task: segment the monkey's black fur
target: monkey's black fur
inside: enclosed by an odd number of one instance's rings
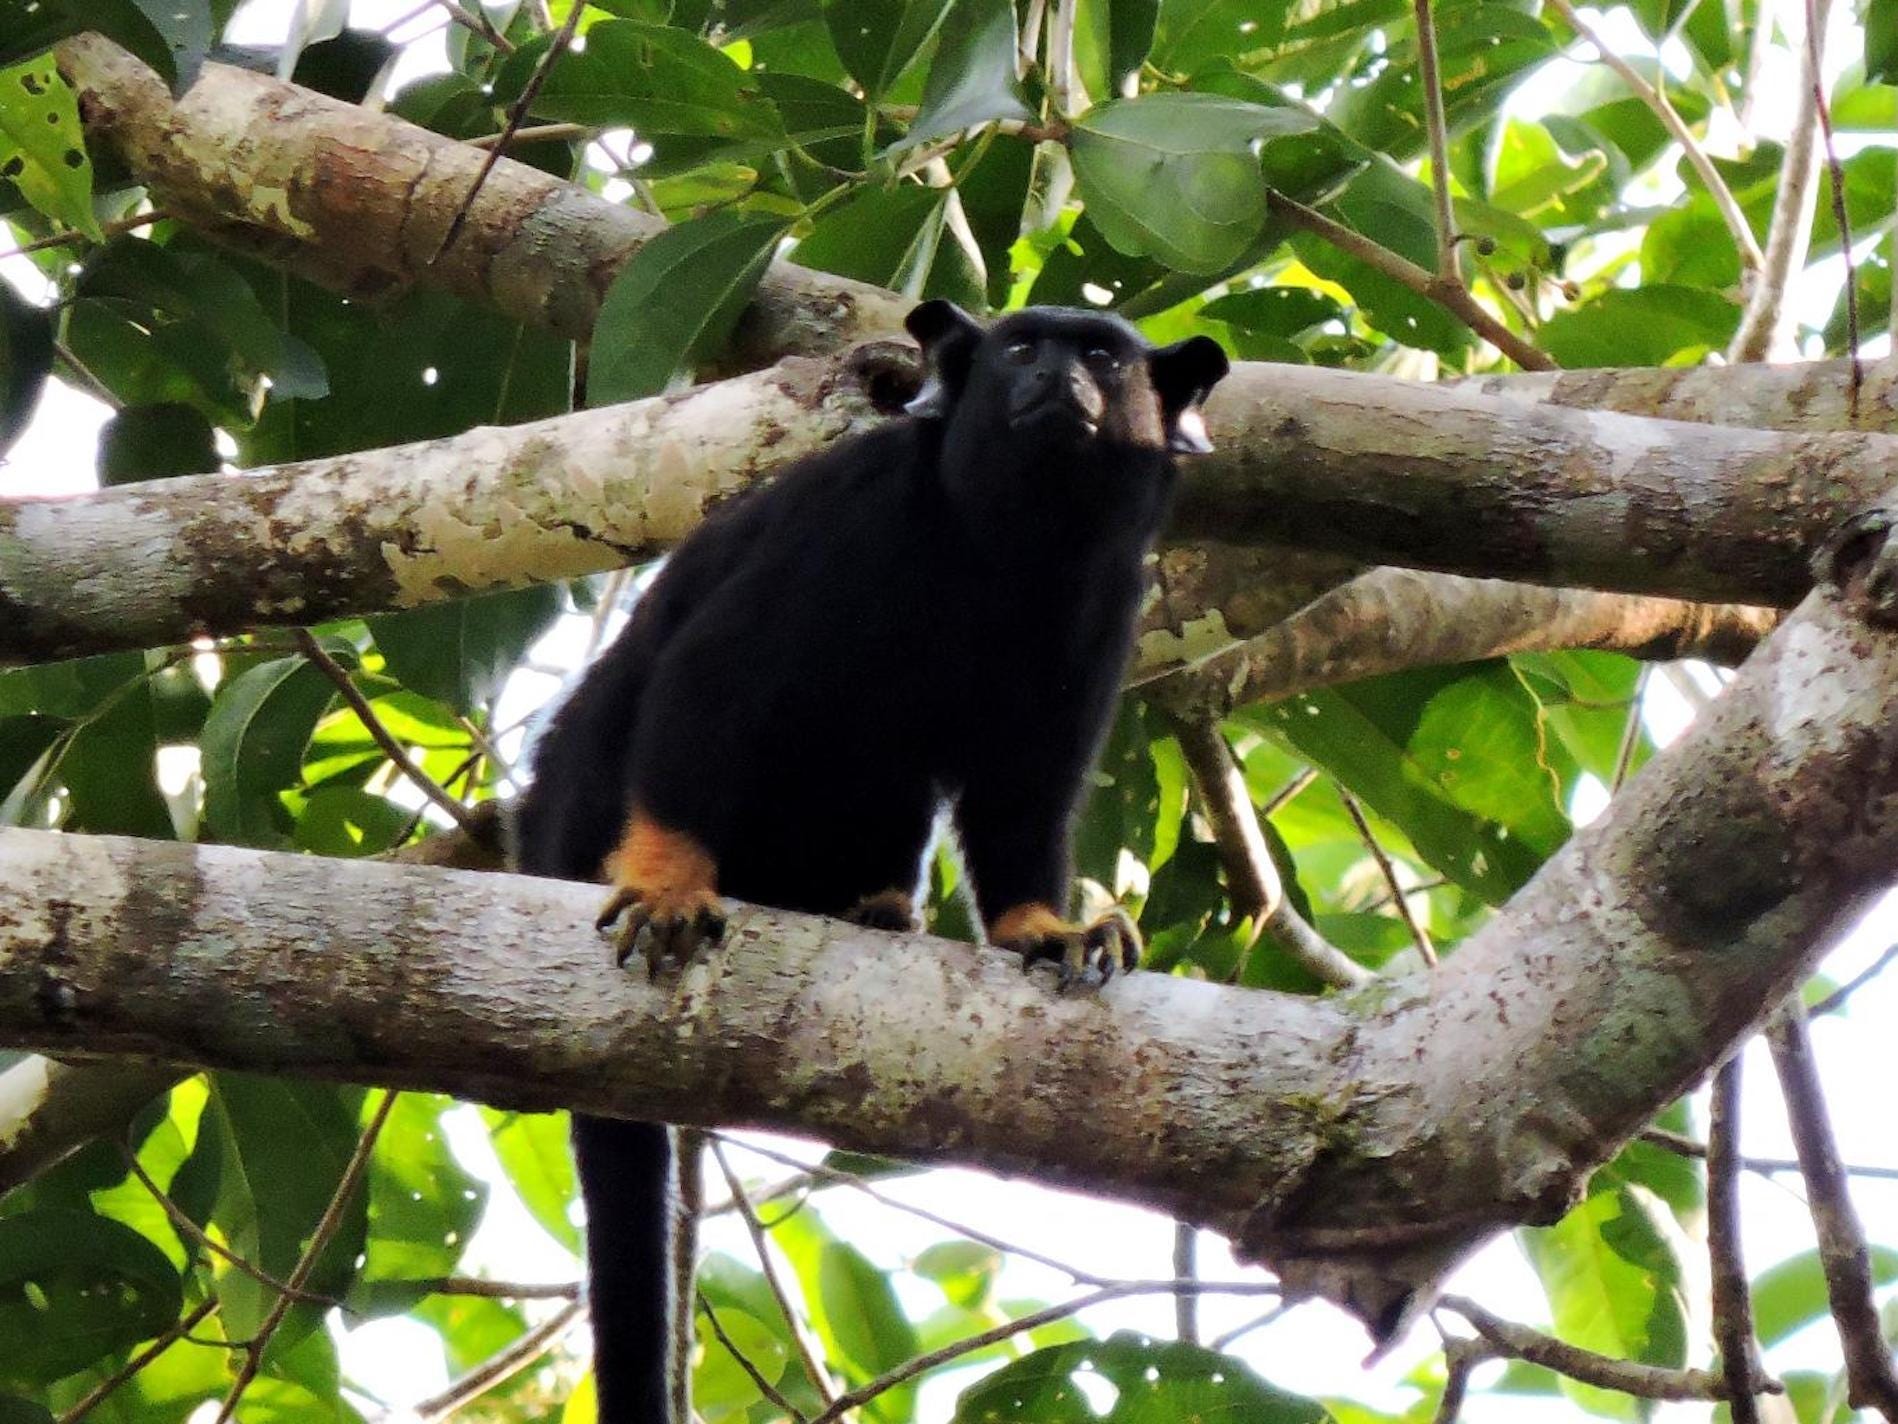
[[[672,555],[619,637],[554,717],[535,754],[536,777],[516,818],[520,869],[567,878],[598,878],[635,809],[709,851],[721,894],[786,909],[841,915],[879,891],[914,890],[938,805],[947,798],[983,920],[1031,903],[1063,910],[1069,898],[1069,824],[1124,674],[1147,554],[1169,505],[1173,450],[1206,449],[1196,406],[1227,368],[1223,354],[1205,337],[1156,351],[1124,320],[1096,312],[1030,308],[984,329],[946,301],[919,306],[908,322],[928,357],[929,377],[908,418],[822,451],[718,512]],[[671,1155],[665,1128],[576,1116],[575,1137],[586,1208],[599,1411],[603,1424],[663,1424],[669,1417]]]

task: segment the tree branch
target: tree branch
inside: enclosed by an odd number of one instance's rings
[[[1006,955],[914,935],[892,937],[827,920],[741,907],[713,959],[656,984],[618,972],[591,927],[594,889],[554,881],[19,830],[0,831],[0,1043],[425,1087],[517,1107],[567,1106],[633,1118],[798,1129],[859,1150],[985,1166],[1141,1201],[1233,1237],[1244,1254],[1276,1264],[1291,1290],[1319,1290],[1386,1328],[1426,1297],[1443,1270],[1503,1225],[1558,1216],[1589,1171],[1718,1059],[1888,883],[1898,796],[1898,635],[1860,619],[1857,565],[1844,592],[1819,591],[1775,634],[1688,735],[1661,754],[1507,906],[1436,971],[1318,1000],[1135,974],[1095,995],[1059,996]]]

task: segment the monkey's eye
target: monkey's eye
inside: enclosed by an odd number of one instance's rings
[[[1104,347],[1097,347],[1088,348],[1084,353],[1083,359],[1089,367],[1099,372],[1109,374],[1118,372],[1123,364],[1121,358],[1114,352]]]
[[[1003,350],[1003,357],[1013,364],[1026,364],[1034,358],[1034,343],[1026,340],[1018,340],[1008,344]]]

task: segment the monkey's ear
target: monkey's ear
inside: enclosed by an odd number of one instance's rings
[[[1229,372],[1229,362],[1221,346],[1209,336],[1199,335],[1152,352],[1149,358],[1150,379],[1160,398],[1168,450],[1178,453],[1203,454],[1212,450],[1200,408],[1213,386]]]
[[[967,373],[970,358],[984,331],[980,323],[954,303],[941,298],[928,300],[912,310],[904,321],[907,331],[922,347],[927,369],[923,386],[905,408],[908,414],[926,418],[946,417]]]

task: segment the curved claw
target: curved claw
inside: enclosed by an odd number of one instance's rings
[[[998,939],[998,945],[1021,954],[1024,974],[1043,961],[1054,961],[1057,989],[1064,991],[1078,982],[1105,985],[1117,971],[1128,972],[1138,965],[1142,945],[1137,928],[1125,913],[1116,909],[1084,927],[1050,918],[1026,933]]]
[[[596,927],[603,932],[612,930],[616,964],[623,967],[636,952],[645,962],[649,977],[655,977],[667,962],[688,963],[700,949],[719,944],[726,926],[726,916],[717,899],[707,891],[695,890],[680,894],[647,896],[632,886],[618,886],[612,891],[596,919]]]

